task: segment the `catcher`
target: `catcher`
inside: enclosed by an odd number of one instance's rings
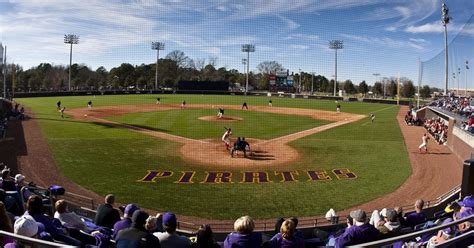
[[[250,147],[249,143],[245,140],[245,137],[240,138],[239,136],[237,140],[234,144],[233,148],[232,148],[230,153],[232,158],[234,154],[234,152],[239,151],[243,151],[245,159],[246,157],[247,159],[247,151],[251,152],[250,151]]]

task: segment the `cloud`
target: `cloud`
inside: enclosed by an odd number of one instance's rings
[[[442,21],[435,21],[437,22],[426,23],[418,26],[414,26],[412,25],[405,28],[404,31],[410,33],[416,34],[421,33],[443,33],[444,31],[444,27],[441,22]],[[460,25],[456,23],[453,22],[448,24],[448,31],[451,32],[458,33],[463,35],[467,35],[474,36],[474,27],[472,24],[464,25]]]
[[[402,40],[396,40],[391,38],[385,37],[379,38],[381,37],[366,36],[354,35],[346,34],[342,34],[343,37],[353,40],[365,43],[374,44],[381,46],[387,46],[391,48],[399,48],[397,49],[404,48],[412,48],[421,51],[425,49],[422,45],[419,44],[412,41]]]
[[[410,38],[409,40],[414,42],[421,43],[426,43],[428,42],[424,39],[420,38]]]
[[[280,15],[276,16],[283,21],[286,25],[287,29],[292,30],[294,30],[300,27],[300,26],[301,25],[296,22],[290,19]]]
[[[318,35],[308,34],[298,33],[294,33],[296,34],[291,34],[286,37],[285,39],[290,40],[300,40],[315,41],[319,40],[319,36]]]
[[[309,48],[309,46],[305,45],[300,45],[295,44],[288,46],[291,48],[289,49],[301,50],[305,50]]]

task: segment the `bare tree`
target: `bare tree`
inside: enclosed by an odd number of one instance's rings
[[[263,61],[265,62],[261,62],[257,67],[258,70],[263,74],[274,74],[278,71],[284,70],[284,68],[282,65],[275,61]]]
[[[166,59],[171,59],[169,60],[175,61],[179,68],[188,68],[190,65],[191,60],[187,55],[186,57],[185,53],[179,50],[173,50],[173,51],[169,53],[166,57]]]

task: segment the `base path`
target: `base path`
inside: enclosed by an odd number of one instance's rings
[[[180,149],[181,157],[186,160],[203,167],[222,168],[254,168],[258,166],[271,167],[278,167],[296,161],[300,158],[298,151],[287,143],[310,135],[343,125],[365,118],[367,116],[348,113],[339,113],[327,111],[311,109],[268,107],[263,106],[246,110],[241,110],[241,106],[231,105],[221,105],[197,104],[187,105],[185,109],[214,109],[221,108],[235,110],[263,112],[279,114],[303,116],[318,119],[322,119],[336,122],[268,140],[260,140],[249,138],[246,139],[250,143],[252,152],[248,154],[247,158],[238,155],[232,158],[221,140],[217,138],[213,139],[197,140],[134,126],[115,122],[103,119],[105,117],[125,114],[130,113],[175,110],[180,110],[182,106],[169,104],[155,105],[151,104],[149,105],[127,106],[118,106],[102,107],[90,109],[85,108],[77,109],[73,109],[67,113],[80,120],[97,122],[117,127],[126,128],[147,135],[181,143],[183,144]],[[229,118],[224,115],[225,119],[221,120],[216,117],[205,116],[198,118],[210,121],[241,121],[239,117]]]

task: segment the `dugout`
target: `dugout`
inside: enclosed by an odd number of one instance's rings
[[[0,118],[4,118],[8,116],[12,110],[13,109],[13,105],[11,101],[7,99],[3,98],[0,98]]]
[[[223,92],[224,91],[228,91],[229,87],[229,82],[227,81],[179,81],[178,84],[178,90],[181,91],[219,91]]]

